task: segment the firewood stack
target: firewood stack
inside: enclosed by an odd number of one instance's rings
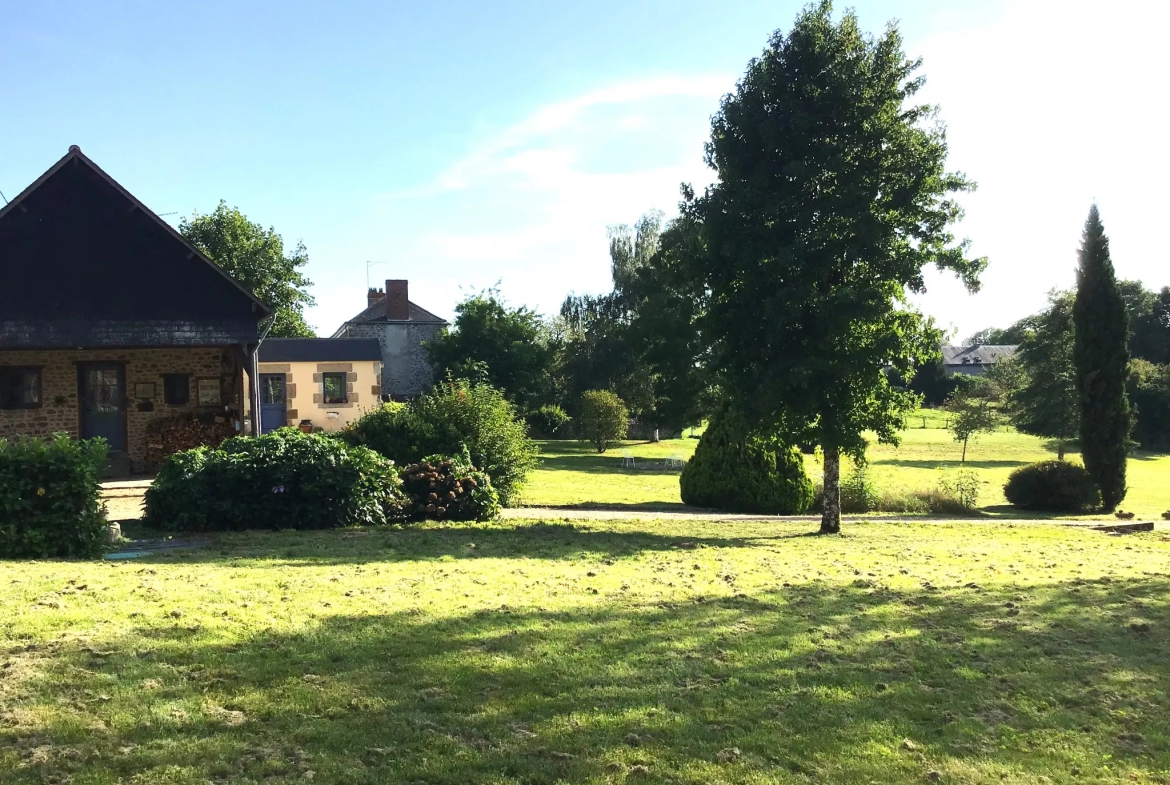
[[[153,421],[147,425],[147,446],[145,456],[145,461],[149,471],[156,471],[169,455],[200,446],[218,447],[222,442],[236,434],[233,424],[222,416],[210,415],[183,415]]]

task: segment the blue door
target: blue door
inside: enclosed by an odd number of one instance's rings
[[[124,367],[120,364],[95,364],[79,365],[79,382],[81,426],[81,437],[87,439],[98,437],[105,438],[111,451],[124,451],[126,435],[125,413],[126,409],[125,382]]]
[[[285,374],[260,374],[261,397],[260,416],[261,433],[267,433],[287,425],[285,386]]]

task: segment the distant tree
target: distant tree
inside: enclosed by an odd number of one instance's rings
[[[627,434],[629,413],[623,401],[611,391],[591,390],[583,394],[576,420],[579,433],[582,438],[593,443],[599,453],[604,453],[612,443],[622,440]]]
[[[969,336],[962,342],[962,346],[998,345],[1017,345],[1021,342],[1029,327],[1029,320],[1033,317],[1026,317],[1007,328],[986,328]]]
[[[787,443],[822,445],[824,460],[824,505],[821,532],[840,531],[840,454],[862,455],[869,430],[882,442],[896,443],[906,414],[918,404],[917,396],[890,383],[889,370],[906,377],[918,363],[935,356],[942,336],[929,320],[909,307],[906,294],[924,290],[923,269],[927,264],[953,271],[974,291],[986,260],[968,258],[966,242],[957,242],[947,228],[963,214],[953,195],[974,188],[969,179],[945,170],[946,135],[933,107],[913,102],[924,80],[916,74],[920,62],[906,59],[897,27],[891,23],[877,40],[863,34],[852,11],[834,23],[829,1],[802,11],[789,34],[776,33],[714,117],[706,159],[719,178],[700,198],[684,199],[680,212],[701,227],[704,241],[687,264],[691,290],[709,293],[699,327],[710,348],[709,362],[724,395],[755,429],[782,434]]]
[[[1131,356],[1156,364],[1170,364],[1170,287],[1164,287],[1156,294],[1149,292],[1150,298],[1142,302],[1148,307],[1136,313],[1129,307],[1131,332],[1130,346]]]
[[[1058,458],[1063,461],[1067,442],[1077,436],[1080,422],[1073,351],[1072,293],[1055,291],[1049,294],[1050,307],[1033,318],[1032,327],[1022,340],[1014,360],[1022,371],[1024,382],[1009,394],[1008,405],[1013,424],[1020,432],[1057,440]]]
[[[1156,365],[1141,359],[1131,360],[1131,373],[1128,382],[1128,394],[1133,404],[1135,424],[1133,434],[1144,450],[1170,450],[1170,364]]]
[[[1073,311],[1074,333],[1074,359],[1081,416],[1080,432],[1082,457],[1086,468],[1101,491],[1103,509],[1113,511],[1126,494],[1127,445],[1132,424],[1125,384],[1128,373],[1128,320],[1125,303],[1116,279],[1109,252],[1109,246],[1097,206],[1093,204],[1086,222],[1077,272],[1077,290]]]
[[[923,402],[932,406],[942,405],[955,388],[957,382],[956,377],[948,374],[942,361],[941,354],[927,360],[917,363],[909,382],[904,385],[912,392],[921,397]]]
[[[970,377],[970,382],[959,384],[948,398],[945,407],[950,415],[949,429],[957,442],[962,444],[961,464],[965,463],[965,459],[969,440],[979,433],[993,431],[997,425],[997,418],[991,407],[991,401],[994,391],[990,386],[977,377]]]
[[[508,399],[524,412],[554,401],[551,376],[554,354],[550,329],[539,314],[523,306],[509,307],[494,288],[468,297],[456,306],[456,315],[452,329],[427,343],[426,351],[439,376],[447,375],[485,382],[502,391]]]
[[[304,308],[315,304],[315,300],[308,292],[311,283],[300,270],[309,262],[304,243],[298,242],[290,255],[286,253],[282,237],[271,227],[266,230],[260,225],[249,221],[240,210],[221,201],[214,211],[205,215],[196,214],[180,221],[179,230],[184,237],[264,303],[275,310],[275,318],[269,335],[273,337],[313,337],[314,333],[304,320]]]

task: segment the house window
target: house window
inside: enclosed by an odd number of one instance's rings
[[[343,404],[347,402],[347,375],[344,373],[325,373],[323,376],[323,402],[326,404]]]
[[[187,405],[190,400],[190,394],[189,375],[183,374],[163,374],[164,402],[170,405]]]
[[[0,367],[0,409],[20,409],[39,408],[41,401],[41,373],[39,368]]]

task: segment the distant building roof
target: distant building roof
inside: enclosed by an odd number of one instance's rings
[[[945,365],[949,366],[964,365],[993,365],[1001,360],[1012,356],[1017,350],[1017,345],[977,345],[964,347],[952,346],[942,346],[941,350]]]
[[[376,339],[342,338],[269,338],[260,345],[258,358],[259,362],[327,362],[382,361],[381,346]]]
[[[351,319],[347,320],[346,324],[353,324],[398,321],[403,320],[391,320],[387,317],[385,301],[379,301],[370,305],[364,310]],[[424,309],[413,302],[409,302],[409,321],[414,322],[426,323],[447,324],[446,320]]]

